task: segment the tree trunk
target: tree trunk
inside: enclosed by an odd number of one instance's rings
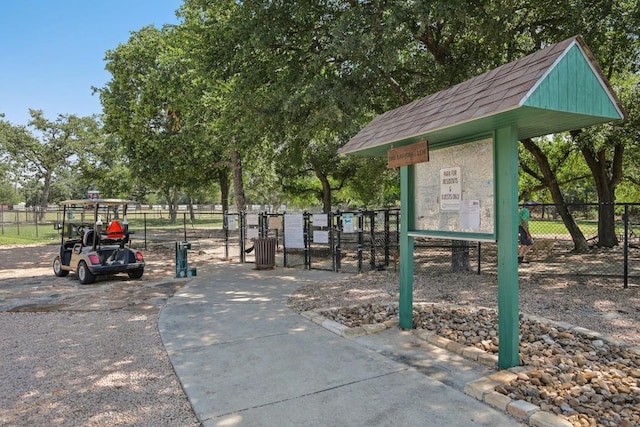
[[[461,241],[453,240],[452,243],[452,272],[466,272],[470,271],[469,252],[469,241]]]
[[[236,206],[239,213],[246,209],[246,203],[244,189],[242,167],[241,160],[241,156],[238,150],[234,148],[231,151],[231,157],[233,180],[234,194],[236,202]]]
[[[625,146],[618,144],[614,146],[614,151],[613,160],[609,161],[606,156],[606,150],[603,148],[596,152],[592,149],[592,144],[588,145],[584,145],[581,151],[590,170],[593,176],[598,197],[598,245],[602,247],[612,247],[618,245],[618,240],[615,230],[615,212],[614,208],[615,198],[615,189],[622,179],[622,159]],[[580,133],[572,133],[572,137],[577,138]]]
[[[320,169],[320,168],[313,164],[313,167],[316,177],[320,180],[322,187],[323,213],[327,213],[331,212],[331,188],[330,183],[327,177]]]
[[[40,199],[39,219],[41,222],[44,221],[46,213],[46,208],[48,204],[49,195],[50,191],[50,187],[52,178],[52,174],[48,171],[44,177],[43,190],[41,200]]]
[[[229,206],[230,183],[229,180],[228,172],[226,168],[225,168],[219,172],[218,177],[221,194],[221,200],[222,208],[223,212],[228,212]]]
[[[618,245],[619,243],[615,230],[615,206],[613,202],[608,203],[600,203],[598,207],[598,246],[610,248]]]
[[[189,196],[188,203],[189,211],[190,215],[190,219],[192,223],[195,221],[195,216],[193,204],[193,199],[190,197]]]
[[[178,196],[177,190],[173,189],[165,191],[165,199],[169,208],[170,219],[170,223],[175,224],[177,221],[177,194]]]
[[[551,169],[547,158],[540,148],[534,143],[532,139],[528,138],[521,141],[524,147],[534,156],[543,175],[544,183],[549,189],[554,203],[565,226],[571,235],[574,245],[574,251],[579,252],[584,252],[588,251],[589,247],[583,233],[578,226],[569,211],[566,205],[563,194],[560,190],[555,174]]]

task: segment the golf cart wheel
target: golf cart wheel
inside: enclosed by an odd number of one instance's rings
[[[68,275],[70,271],[62,269],[62,263],[59,256],[54,259],[53,266],[54,274],[58,277],[64,277]]]
[[[81,284],[89,284],[95,282],[95,276],[91,272],[88,267],[85,261],[80,261],[77,268],[77,275],[79,280]]]
[[[142,268],[139,269],[131,270],[126,271],[130,279],[140,279],[143,275],[144,269]]]

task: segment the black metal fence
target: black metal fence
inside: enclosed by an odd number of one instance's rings
[[[375,270],[398,269],[400,216],[398,209],[363,210],[322,214],[304,212],[291,214],[271,213],[226,213],[210,211],[180,212],[173,223],[166,212],[147,212],[139,209],[128,212],[129,228],[134,231],[132,245],[142,248],[164,246],[171,251],[176,241],[190,241],[194,250],[213,250],[222,259],[238,262],[255,263],[254,243],[258,239],[273,238],[276,242],[276,265],[281,266],[355,273]],[[534,244],[528,258],[529,263],[520,265],[521,272],[550,275],[573,275],[589,277],[618,277],[626,284],[640,281],[640,204],[615,204],[615,234],[619,244],[609,248],[598,246],[598,204],[567,205],[590,248],[587,253],[575,253],[572,238],[559,217],[557,207],[553,205],[543,205],[533,212],[530,226],[534,239]],[[416,238],[414,246],[414,271],[418,274],[439,274],[455,271],[466,271],[476,273],[494,273],[497,269],[497,249],[495,244],[424,238]],[[62,223],[61,212],[50,211],[43,214],[30,211],[9,211],[0,209],[0,231],[2,235],[19,237],[21,242],[32,240],[57,242],[60,234],[55,225]]]
[[[259,213],[233,213],[224,215],[224,230],[225,257],[229,259],[237,259],[241,262],[255,262],[254,244],[256,240],[272,238],[276,240],[276,265],[288,267],[296,267],[354,273],[386,268],[397,263],[399,236],[399,210],[382,210],[343,212],[324,214],[306,212],[289,214]]]

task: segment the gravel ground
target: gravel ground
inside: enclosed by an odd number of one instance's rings
[[[162,345],[157,327],[158,313],[144,314],[121,311],[102,311],[100,312],[0,313],[1,360],[3,365],[0,386],[0,425],[7,426],[195,426],[200,425],[183,392]]]
[[[181,388],[162,345],[157,329],[158,311],[141,312],[120,310],[35,313],[0,313],[0,358],[3,368],[0,377],[0,426],[103,426],[107,425],[146,426],[197,426],[198,422]],[[608,335],[632,345],[640,346],[640,288],[635,284],[624,290],[617,279],[574,277],[545,277],[531,274],[520,277],[520,312],[571,323]],[[302,287],[288,301],[296,312],[314,308],[363,306],[379,304],[383,309],[398,302],[398,276],[391,272],[375,272],[356,276],[350,275],[329,284],[315,284]],[[497,287],[495,275],[445,274],[436,276],[417,276],[414,285],[414,302],[497,308]],[[10,248],[0,250],[0,272],[6,271],[6,277],[29,276],[33,262],[28,269],[20,263],[24,256]],[[46,270],[47,280],[55,281],[50,272],[50,247],[30,248],[32,260],[35,249],[43,251],[36,257]],[[557,361],[543,359],[535,368],[540,376],[551,373],[557,378],[558,366],[547,366]],[[529,393],[524,380],[510,385],[507,393]],[[160,278],[173,274],[159,258],[155,274]],[[368,311],[364,310],[348,321],[361,322]],[[574,419],[576,425],[589,425],[589,418]],[[596,379],[616,382],[615,373]],[[541,333],[537,329],[530,334],[536,338]],[[575,404],[568,400],[555,406]],[[575,373],[563,371],[564,378]],[[211,262],[211,256],[205,253],[203,257]],[[451,323],[459,323],[457,314]],[[553,341],[559,339],[546,333]]]
[[[16,245],[0,247],[0,306],[20,305],[18,312],[0,311],[0,426],[126,426],[183,427],[200,425],[184,393],[163,346],[157,327],[159,311],[164,303],[184,283],[171,280],[175,276],[173,252],[163,248],[146,251],[147,267],[142,280],[131,281],[119,276],[108,277],[91,286],[78,286],[74,277],[57,278],[53,275],[51,264],[58,245]],[[206,254],[192,256],[194,262],[211,259]],[[52,300],[57,304],[46,304]]]
[[[521,276],[519,286],[521,313],[540,316],[552,320],[566,322],[612,336],[629,344],[640,346],[640,286],[632,285],[625,290],[618,279],[575,277],[551,277],[529,275]],[[323,285],[307,285],[297,290],[289,300],[290,307],[298,312],[318,308],[351,306],[358,304],[376,303],[389,304],[398,302],[399,277],[394,272],[372,272],[356,276],[347,276],[342,280]],[[457,274],[450,273],[433,276],[419,275],[414,278],[414,302],[445,303],[478,307],[497,308],[497,280],[495,275]]]
[[[533,275],[520,278],[520,294],[521,312],[558,322],[566,322],[604,335],[578,333],[551,322],[530,319],[521,315],[520,330],[521,334],[520,353],[524,371],[515,380],[495,390],[515,400],[525,400],[547,411],[563,416],[574,426],[640,426],[640,351],[628,347],[640,347],[640,300],[637,285],[625,289],[618,284],[598,280],[546,278]],[[494,355],[498,352],[497,286],[495,277],[490,275],[447,274],[431,277],[419,276],[414,281],[414,329],[425,329],[465,346],[473,346]],[[323,308],[322,315],[351,327],[397,319],[398,286],[399,280],[397,274],[371,273],[355,277],[349,277],[330,284],[313,284],[300,288],[289,300],[290,307],[298,311]],[[607,339],[602,335],[613,337],[617,342]]]

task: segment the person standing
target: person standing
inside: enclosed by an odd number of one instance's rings
[[[529,224],[531,216],[531,211],[535,209],[539,204],[536,202],[530,201],[525,203],[519,213],[519,226],[518,230],[519,234],[518,263],[528,263],[524,258],[531,249],[533,243],[533,239],[529,228]]]

